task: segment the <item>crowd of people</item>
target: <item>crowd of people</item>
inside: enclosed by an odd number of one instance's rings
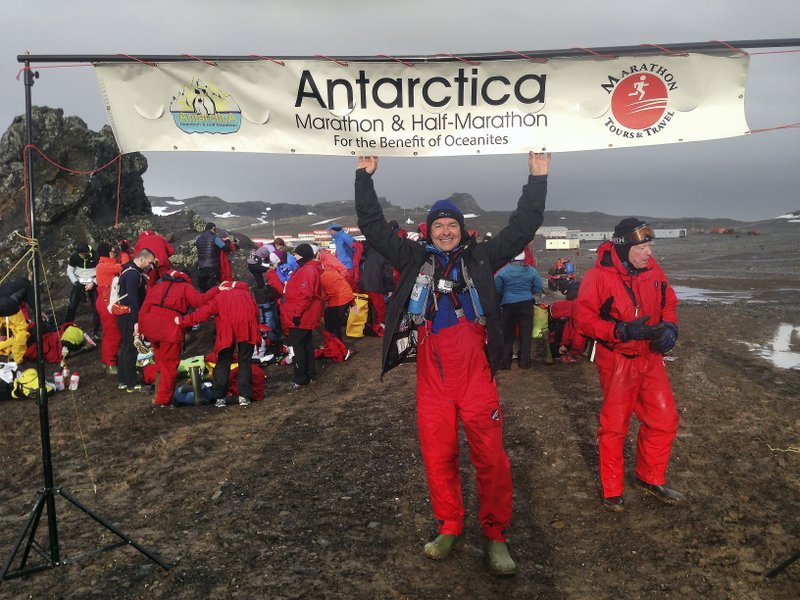
[[[150,393],[154,406],[166,406],[174,402],[186,331],[213,320],[214,344],[204,358],[211,369],[208,400],[220,408],[232,403],[244,406],[263,397],[263,359],[271,347],[293,371],[289,390],[301,390],[318,378],[317,360],[347,361],[353,353],[344,335],[354,317],[366,317],[350,336],[371,335],[382,338],[381,373],[407,361],[416,363],[416,408],[418,433],[438,535],[424,546],[424,555],[434,560],[447,559],[463,536],[464,510],[459,469],[458,426],[464,426],[477,481],[478,519],[486,541],[485,553],[490,572],[501,577],[517,572],[506,543],[512,512],[511,465],[503,446],[503,417],[495,374],[500,370],[531,367],[534,308],[544,287],[529,246],[544,217],[550,155],[531,152],[528,157],[528,178],[506,228],[480,239],[466,228],[463,213],[450,198],[434,202],[415,240],[394,221],[386,221],[373,184],[379,158],[359,157],[355,178],[355,206],[363,241],[356,240],[337,222],[329,226],[335,251],[307,242],[290,248],[281,237],[250,252],[246,262],[252,285],[233,277],[229,254],[239,249],[236,241],[208,222],[196,241],[198,261],[195,280],[170,263],[174,250],[166,238],[151,230],[143,231],[132,248],[126,243],[78,244],[68,262],[67,275],[72,285],[64,322],[73,322],[84,299],[91,313],[91,343],[100,343],[100,360],[107,375],[115,376],[120,391]],[[677,341],[676,295],[652,255],[654,229],[636,218],[627,218],[618,223],[612,239],[599,246],[596,264],[580,281],[571,268],[559,289],[566,298],[550,304],[550,339],[561,362],[577,362],[592,347],[604,400],[599,417],[598,443],[603,508],[624,511],[623,448],[632,413],[640,420],[636,457],[636,486],[667,504],[682,503],[683,495],[665,485],[665,475],[679,419],[662,358]],[[0,282],[0,315],[4,320],[0,352],[20,363],[26,352],[33,305],[30,281],[20,279]],[[154,362],[148,373],[136,367],[140,356],[149,352]],[[367,315],[356,301],[360,294],[368,298]]]

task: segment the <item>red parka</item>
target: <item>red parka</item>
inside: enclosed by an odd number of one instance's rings
[[[354,300],[354,295],[352,289],[349,284],[341,274],[336,270],[325,267],[320,274],[320,278],[324,299],[325,305],[329,307],[337,307],[351,304]]]
[[[293,327],[310,330],[316,329],[320,323],[324,314],[323,297],[320,276],[322,268],[318,260],[310,260],[301,264],[286,283],[280,311],[282,327],[286,330]],[[295,324],[294,320],[295,316],[300,318],[299,324]]]
[[[261,339],[258,327],[258,308],[248,285],[241,281],[224,281],[217,287],[218,293],[208,302],[192,313],[183,317],[180,322],[182,327],[187,328],[205,321],[215,314],[216,337],[214,351],[218,352],[223,349],[231,347],[237,342],[244,342],[254,344],[260,343]]]
[[[617,321],[631,321],[648,315],[646,324],[653,325],[665,321],[677,324],[677,298],[665,275],[655,260],[651,257],[646,268],[633,274],[623,265],[611,242],[607,241],[599,247],[595,267],[587,272],[581,284],[575,318],[578,329],[583,335],[600,341],[603,346],[615,352],[630,356],[651,354],[650,340],[631,340],[622,343],[616,336],[615,330]]]
[[[157,260],[159,268],[171,267],[170,257],[174,254],[174,249],[168,241],[162,236],[148,229],[142,232],[136,242],[134,248],[134,255],[135,257],[142,248],[146,248],[152,252]]]
[[[139,331],[148,339],[152,341],[181,343],[184,337],[182,328],[174,323],[175,316],[184,316],[190,307],[198,308],[218,294],[219,290],[216,286],[204,294],[200,292],[192,285],[190,277],[186,274],[178,271],[170,271],[166,276],[172,279],[162,279],[150,289],[139,312]]]
[[[341,275],[343,279],[347,280],[349,273],[348,269],[344,265],[334,254],[327,250],[319,250],[318,259],[322,264],[324,269],[334,269]]]

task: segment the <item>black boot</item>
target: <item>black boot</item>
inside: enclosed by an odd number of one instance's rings
[[[659,485],[647,483],[637,477],[635,484],[637,488],[656,497],[659,500],[667,504],[674,505],[682,503],[684,501],[684,497],[682,494],[663,485]]]

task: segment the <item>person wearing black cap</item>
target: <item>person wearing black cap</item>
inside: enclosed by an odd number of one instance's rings
[[[400,272],[396,290],[387,307],[382,357],[383,373],[414,356],[417,367],[417,425],[438,536],[424,547],[424,554],[431,559],[447,559],[463,531],[464,512],[458,461],[458,418],[462,422],[470,447],[470,458],[476,469],[480,524],[485,538],[485,555],[492,575],[511,576],[517,571],[505,541],[511,517],[512,491],[510,464],[502,442],[502,414],[494,375],[503,360],[503,336],[499,304],[492,275],[530,243],[543,220],[550,155],[531,152],[528,156],[529,177],[507,226],[490,241],[478,243],[465,229],[463,212],[449,199],[435,201],[427,217],[424,244],[397,235],[385,220],[374,186],[373,176],[378,166],[378,157],[360,157],[355,182],[355,201],[359,227],[369,243]]]
[[[294,248],[298,266],[286,282],[280,309],[281,325],[284,331],[288,331],[287,345],[291,347],[294,353],[293,366],[293,377],[289,389],[296,390],[310,383],[316,376],[315,354],[312,336],[323,317],[324,313],[320,275],[322,269],[319,261],[314,260],[314,251],[309,244],[303,243]]]
[[[86,243],[78,243],[75,248],[75,252],[68,258],[67,275],[72,285],[70,293],[69,303],[63,322],[74,322],[77,310],[80,303],[88,298],[89,305],[92,317],[93,338],[98,341],[101,337],[101,324],[99,315],[96,308],[97,294],[96,268],[98,259],[92,247]]]
[[[662,355],[672,350],[678,336],[676,295],[652,254],[655,232],[647,223],[635,218],[625,218],[617,224],[611,240],[605,242],[598,248],[596,265],[587,272],[580,286],[576,314],[577,327],[583,335],[596,340],[595,360],[598,370],[603,397],[598,434],[600,474],[602,489],[602,506],[613,511],[624,511],[624,476],[623,449],[632,413],[636,414],[640,424],[636,452],[636,487],[667,504],[682,503],[683,495],[665,485],[665,475],[679,419]]]

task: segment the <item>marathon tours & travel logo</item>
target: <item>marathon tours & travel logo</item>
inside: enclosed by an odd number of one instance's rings
[[[637,65],[632,65],[618,73],[607,77],[607,82],[601,83],[600,87],[611,96],[611,116],[607,117],[604,124],[610,133],[617,137],[628,138],[644,138],[654,136],[667,129],[676,113],[667,109],[671,92],[677,91],[678,87],[677,77],[665,67],[655,62],[644,62]]]
[[[176,126],[185,133],[196,133],[227,134],[236,133],[241,128],[241,110],[231,95],[217,88],[214,84],[205,82],[197,78],[188,83],[184,83],[182,90],[172,98],[170,109]]]

